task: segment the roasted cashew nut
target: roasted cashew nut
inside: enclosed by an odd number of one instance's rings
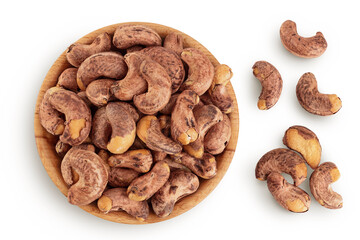
[[[137,178],[140,174],[140,173],[132,169],[115,167],[111,167],[113,168],[110,168],[109,175],[108,184],[113,187],[128,187],[133,180]]]
[[[86,91],[86,95],[89,101],[96,106],[99,107],[106,105],[112,96],[112,94],[110,90],[111,87],[115,81],[110,79],[100,79],[92,82],[87,86]]]
[[[58,78],[57,86],[60,87],[62,87],[68,90],[74,91],[75,93],[78,89],[77,80],[77,68],[67,68],[62,72]]]
[[[177,156],[173,156],[174,161],[183,165],[188,168],[194,173],[198,176],[204,179],[210,179],[214,177],[217,173],[217,163],[215,157],[208,153],[204,153],[202,158],[201,159],[195,158],[184,152],[183,152]]]
[[[108,160],[108,163],[110,167],[120,167],[132,169],[141,173],[144,173],[149,171],[151,167],[153,162],[153,158],[150,151],[146,149],[139,149],[137,150],[131,150],[124,153],[111,156]]]
[[[205,136],[204,141],[204,145],[205,151],[213,155],[217,155],[223,152],[230,140],[231,136],[231,123],[229,117],[225,114],[223,114],[223,120],[215,125],[209,129]]]
[[[173,33],[170,33],[165,37],[163,45],[164,47],[173,51],[180,56],[184,48],[183,47],[183,41],[184,43],[183,36],[180,34],[175,32],[171,32]]]

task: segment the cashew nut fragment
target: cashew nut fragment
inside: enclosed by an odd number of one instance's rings
[[[294,151],[282,148],[278,148],[270,151],[261,157],[257,164],[255,171],[256,178],[261,181],[265,181],[270,173],[285,173],[289,174],[292,178],[295,186],[299,186],[307,177],[307,168],[305,162],[305,160],[296,153]]]
[[[90,102],[96,106],[99,107],[106,105],[110,99],[112,95],[111,91],[110,90],[111,87],[115,81],[110,79],[100,79],[92,82],[87,86],[86,91],[86,95]]]
[[[57,86],[60,87],[76,92],[78,88],[77,81],[77,68],[67,68],[62,72],[58,78]]]
[[[141,25],[124,25],[116,28],[115,33],[114,31],[113,42],[114,46],[120,49],[126,49],[133,46],[137,45],[152,46],[157,46],[161,45],[162,41],[162,40],[158,33],[151,29],[151,28]]]
[[[327,43],[322,33],[318,31],[315,36],[306,38],[299,36],[297,32],[296,23],[290,20],[286,20],[281,26],[280,31],[280,37],[283,44],[286,49],[293,54],[299,57],[308,58],[313,58],[321,56],[325,51],[327,47]]]
[[[268,175],[267,181],[267,185],[269,190],[273,196],[276,201],[284,208],[292,212],[301,213],[308,211],[310,206],[311,200],[308,194],[300,188],[288,183],[280,173],[273,172]]]
[[[104,192],[101,198],[97,201],[97,205],[100,211],[104,213],[115,211],[123,210],[140,221],[143,221],[147,219],[149,214],[149,209],[147,201],[141,201],[143,202],[135,201],[129,199],[126,193],[126,188],[112,188],[114,189],[109,189]]]
[[[171,33],[170,33],[165,37],[163,45],[164,47],[169,49],[173,51],[180,56],[182,51],[183,51],[183,41],[184,43],[183,37],[182,35],[178,33],[173,32]]]
[[[195,158],[184,152],[183,152],[177,156],[173,157],[174,161],[183,165],[190,169],[190,170],[198,176],[204,179],[209,179],[214,178],[217,172],[217,163],[215,157],[208,153],[204,153],[202,158],[201,159]]]
[[[54,135],[60,135],[60,141],[71,145],[78,145],[85,141],[89,135],[91,127],[91,121],[92,119],[90,109],[82,99],[74,92],[57,87],[48,89],[41,104],[39,115],[42,126],[50,133]],[[62,112],[65,116],[66,122],[59,116]]]
[[[308,164],[312,169],[316,169],[320,163],[321,157],[321,153],[322,149],[319,140],[314,132],[307,128],[303,126],[293,126],[287,129],[283,138],[283,142],[287,147],[300,153]]]
[[[128,69],[123,57],[120,53],[114,52],[102,52],[90,56],[83,62],[78,69],[77,76],[77,82],[78,86],[81,90],[85,90],[89,83],[101,77],[116,79],[122,79],[126,74]]]
[[[166,182],[170,175],[170,169],[168,165],[162,161],[158,161],[154,166],[149,172],[139,177],[132,181],[127,190],[128,197],[132,200],[137,201],[142,201],[150,199]]]
[[[92,55],[97,53],[109,51],[111,48],[111,38],[108,33],[105,32],[97,36],[91,44],[87,45],[88,44],[83,44],[75,43],[69,46],[69,47],[66,53],[66,57],[69,63],[75,67],[79,67],[82,62],[88,57]]]
[[[180,153],[182,149],[181,145],[175,142],[171,139],[165,136],[161,131],[159,120],[155,116],[151,115],[142,118],[137,124],[137,135],[146,145],[149,149],[156,151],[161,151],[171,155],[175,154]]]
[[[108,163],[110,167],[120,167],[129,168],[139,172],[144,173],[149,171],[152,165],[153,161],[153,159],[150,151],[146,149],[141,149],[137,150],[132,150],[128,151],[125,153],[111,156],[108,160]]]
[[[228,144],[230,140],[231,136],[231,123],[229,117],[225,114],[223,114],[223,120],[215,125],[209,129],[205,136],[204,141],[204,145],[205,151],[209,152],[210,154],[215,155],[222,153]]]
[[[193,193],[198,189],[199,185],[199,180],[197,176],[192,173],[179,170],[170,173],[169,180],[159,190],[151,199],[152,207],[155,213],[159,217],[166,217],[170,215],[173,209],[176,202],[180,200],[180,199]]]
[[[140,65],[140,72],[142,76],[148,83],[148,88],[147,92],[139,95],[134,96],[133,101],[138,110],[145,114],[151,115],[156,113],[166,106],[171,96],[171,80],[168,74],[164,68],[158,63],[148,58],[146,58]]]
[[[187,64],[189,68],[188,73],[188,78],[184,82],[180,88],[181,91],[186,90],[192,90],[196,92],[200,96],[204,94],[210,87],[212,83],[214,76],[214,67],[206,55],[201,51],[197,49],[191,48],[185,48],[181,54],[181,59]]]
[[[335,164],[331,162],[322,163],[318,168],[316,168],[310,177],[310,189],[315,199],[323,206],[330,209],[337,209],[342,208],[343,204],[343,200],[340,194],[333,191],[330,184],[338,180],[340,176],[340,172]]]
[[[296,89],[296,94],[299,102],[302,107],[307,111],[311,113],[323,116],[331,115],[336,113],[342,108],[342,103],[339,97],[335,94],[323,94],[318,91],[317,81],[313,73],[308,72],[302,75],[297,84]]]
[[[140,174],[140,173],[132,169],[115,167],[111,167],[113,168],[110,168],[109,175],[108,184],[113,187],[128,187],[133,180],[137,178]]]
[[[257,61],[253,66],[253,73],[255,77],[259,80],[262,86],[262,91],[259,97],[258,104],[258,108],[261,110],[267,110],[274,106],[277,102],[280,97],[282,89],[283,83],[281,76],[277,69],[271,64],[265,61]]]
[[[89,204],[100,197],[103,192],[104,191],[108,181],[108,174],[106,169],[103,163],[101,158],[96,154],[94,152],[80,149],[72,148],[67,153],[61,163],[61,172],[64,180],[70,187],[67,195],[68,201],[72,204],[81,206]]]
[[[205,135],[211,127],[223,120],[223,113],[216,106],[212,105],[204,105],[204,106],[197,108],[194,112],[194,116],[198,126],[199,131],[199,135],[197,139],[193,142],[189,143],[188,145],[184,145],[184,149],[187,153],[196,158],[202,158],[204,153],[204,139]]]
[[[186,145],[190,143],[195,141],[198,137],[198,133],[197,124],[193,113],[193,109],[195,105],[199,103],[199,97],[195,91],[189,90],[185,90],[179,95],[177,99],[171,115],[171,135],[174,140],[181,143],[181,144]]]

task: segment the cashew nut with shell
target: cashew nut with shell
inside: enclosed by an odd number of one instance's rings
[[[129,168],[139,172],[144,173],[149,171],[151,167],[153,162],[153,158],[150,151],[146,149],[140,149],[136,150],[131,150],[121,154],[114,155],[109,157],[108,162],[109,166],[112,167],[120,167]]]
[[[204,145],[205,151],[211,153],[209,154],[216,155],[222,153],[228,144],[230,140],[231,136],[231,122],[229,118],[226,114],[223,114],[223,120],[215,125],[209,129],[204,138]]]

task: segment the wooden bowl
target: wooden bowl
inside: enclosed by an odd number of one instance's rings
[[[229,143],[224,152],[220,155],[216,156],[218,171],[216,176],[209,180],[200,180],[201,183],[197,192],[180,200],[175,206],[173,211],[168,217],[162,218],[157,217],[151,210],[148,219],[143,222],[139,222],[134,218],[123,211],[119,212],[112,212],[105,214],[99,211],[95,202],[85,206],[81,206],[82,209],[96,216],[110,221],[129,224],[140,224],[160,222],[177,216],[189,210],[198,204],[208,195],[213,191],[225,174],[232,160],[235,150],[238,136],[239,124],[238,108],[235,93],[230,83],[227,87],[234,102],[234,109],[230,115],[232,130],[232,135]],[[58,137],[51,135],[41,126],[39,118],[39,107],[47,89],[56,85],[58,77],[63,70],[71,66],[66,59],[64,51],[50,68],[43,82],[37,98],[35,114],[34,120],[35,138],[39,155],[46,170],[51,179],[63,194],[67,197],[68,187],[62,177],[60,169],[61,160],[55,152],[55,147]],[[177,32],[183,35],[184,39],[184,47],[191,47],[199,49],[206,54],[214,66],[220,65],[217,60],[207,49],[194,39],[187,35],[179,31],[169,27],[153,23],[135,22],[123,23],[111,25],[97,30],[90,33],[78,40],[79,43],[90,43],[101,33],[106,32],[112,35],[117,27],[126,24],[139,24],[147,26],[153,29],[163,38],[170,32]]]

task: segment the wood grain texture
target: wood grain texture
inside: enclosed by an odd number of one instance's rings
[[[234,102],[233,112],[229,115],[231,121],[232,131],[232,135],[228,145],[224,152],[216,157],[218,164],[218,171],[216,176],[209,180],[201,180],[200,186],[197,192],[181,200],[176,204],[172,213],[168,217],[162,218],[157,217],[151,210],[148,219],[143,222],[139,222],[134,218],[124,212],[113,212],[106,214],[101,213],[96,206],[96,201],[86,206],[80,207],[84,210],[98,217],[115,222],[129,224],[143,224],[159,222],[175,217],[191,209],[199,203],[214,190],[225,174],[230,165],[236,148],[239,128],[239,117],[238,108],[235,93],[230,82],[227,88]],[[62,71],[70,66],[66,59],[64,51],[54,63],[48,72],[43,82],[37,98],[34,121],[35,138],[39,155],[46,170],[51,179],[63,194],[67,197],[68,187],[62,177],[60,170],[61,159],[57,155],[55,151],[55,146],[58,137],[51,135],[41,126],[39,118],[39,107],[45,93],[49,88],[55,86],[58,78]],[[172,32],[178,32],[184,37],[184,48],[191,47],[199,49],[205,53],[209,58],[212,64],[216,67],[219,63],[215,57],[203,46],[198,42],[189,36],[179,31],[169,27],[153,23],[135,22],[130,22],[111,25],[92,32],[83,37],[76,42],[81,43],[91,43],[100,33],[107,32],[112,36],[117,26],[128,24],[141,24],[149,27],[155,30],[164,39],[166,35]]]

